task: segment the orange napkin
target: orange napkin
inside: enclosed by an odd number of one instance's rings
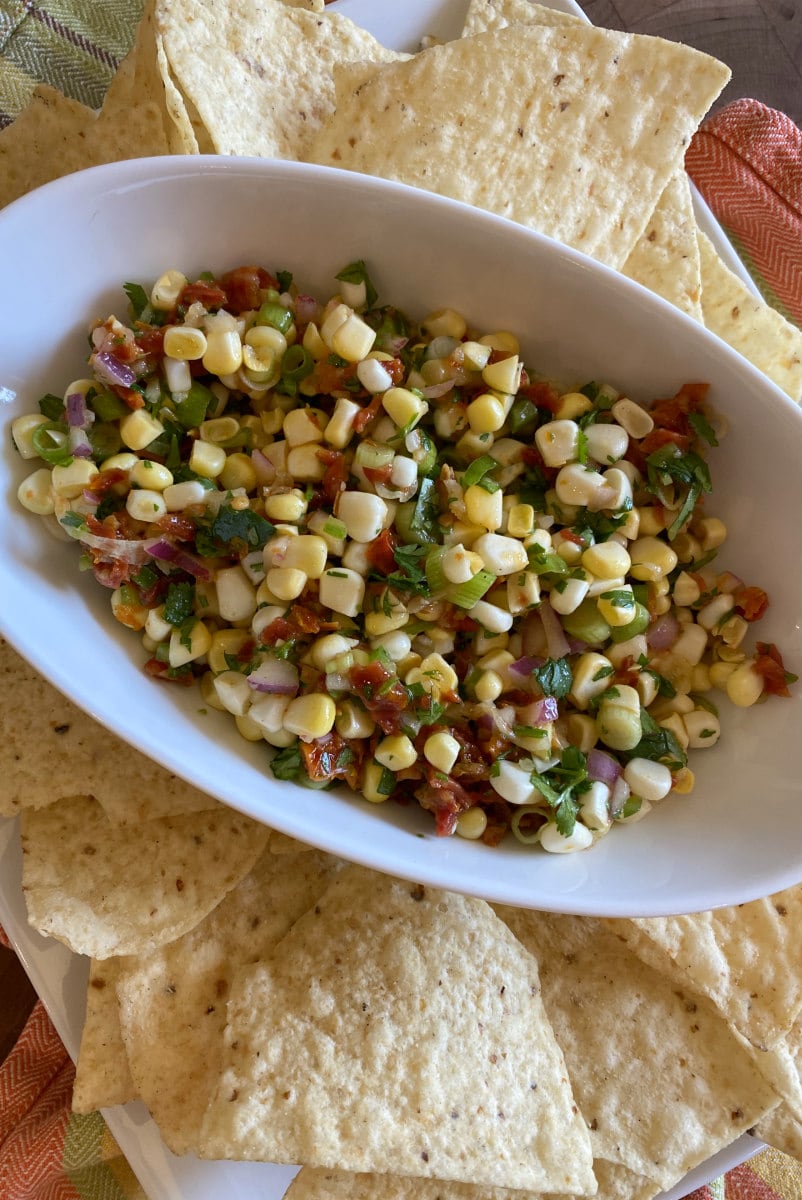
[[[802,326],[802,132],[788,116],[753,99],[740,99],[708,118],[694,137],[686,155],[685,167],[711,210],[726,231],[766,301],[798,325]]]

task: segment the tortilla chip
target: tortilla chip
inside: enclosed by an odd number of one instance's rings
[[[198,1144],[200,1126],[206,1104],[221,1070],[227,997],[235,970],[266,955],[324,890],[327,881],[342,864],[330,856],[312,852],[295,855],[264,855],[249,874],[238,883],[212,912],[187,934],[151,954],[127,958],[120,963],[117,988],[122,1036],[138,1094],[149,1108],[167,1145],[178,1155]]]
[[[124,827],[111,822],[92,797],[74,797],[22,815],[23,885],[30,924],[43,934],[64,942],[75,952],[98,959],[151,951],[193,929],[248,872],[267,845],[267,828],[227,808]]]
[[[570,25],[584,22],[582,18],[526,0],[471,0],[465,18],[461,37],[467,37],[518,24],[531,24],[549,26]]]
[[[86,1012],[76,1069],[73,1091],[72,1110],[77,1113],[88,1113],[101,1108],[127,1103],[138,1096],[129,1069],[121,1032],[116,991],[119,959],[112,958],[102,962],[92,961],[88,979]]]
[[[47,85],[37,86],[29,104],[16,120],[0,133],[0,207],[48,182],[88,167],[134,157],[166,154],[168,149],[158,105],[149,97],[131,105],[129,68],[125,69],[118,86],[98,113]]]
[[[338,80],[336,110],[311,143],[308,160],[412,184],[500,214],[567,243],[614,267],[622,266],[646,226],[669,179],[681,167],[684,150],[703,113],[730,77],[726,66],[690,48],[655,38],[605,31],[578,23],[562,27],[515,26],[431,47],[407,62],[384,64],[356,88]],[[477,80],[491,81],[478,103]]]
[[[135,62],[135,94],[150,96],[159,107],[165,136],[170,154],[196,154],[200,152],[200,144],[184,100],[171,75],[161,37],[156,27],[155,0],[148,0],[137,29],[137,35],[132,55]],[[208,138],[204,150],[209,149]]]
[[[772,1146],[802,1161],[802,1113],[793,1109],[788,1103],[783,1102],[757,1124],[755,1131],[757,1136]],[[802,1015],[794,1023],[788,1035],[788,1049],[802,1089]]]
[[[346,18],[327,13],[319,14],[271,0],[235,0],[225,5],[209,5],[203,0],[157,0],[157,23],[172,76],[184,99],[195,107],[217,153],[295,159],[301,157],[312,134],[332,108],[334,97],[333,68],[336,63],[353,60],[390,61],[403,56],[385,49],[372,36]]]
[[[800,961],[799,930],[802,923],[802,884],[767,898],[693,915],[629,920],[613,919],[605,923],[635,954],[659,971],[669,974],[677,985],[705,995],[734,1029],[761,1050],[773,1046],[787,1034],[802,1008],[802,965]]]
[[[276,855],[289,854],[297,854],[303,852],[312,852],[313,848],[305,843],[290,836],[277,831],[271,831],[268,847],[269,852]]]
[[[574,1103],[564,1061],[542,1008],[536,964],[483,901],[421,887],[355,867],[346,869],[264,961],[239,972],[229,997],[224,1071],[204,1122],[203,1154],[456,1180],[486,1185],[591,1194],[596,1190],[587,1128]]]
[[[342,1171],[303,1167],[295,1177],[285,1195],[285,1200],[523,1200],[534,1195],[523,1191],[432,1179],[373,1174],[354,1174]],[[616,1164],[597,1159],[593,1166],[599,1185],[595,1200],[650,1200],[656,1193],[656,1185]],[[538,1194],[546,1200],[550,1194]]]
[[[218,802],[151,761],[91,719],[42,678],[4,640],[0,638],[0,707],[4,736],[0,743],[0,815],[11,816],[23,809],[39,809],[66,795],[94,795],[113,820],[126,823],[222,808]]]
[[[702,286],[700,257],[690,183],[683,169],[677,172],[668,183],[646,228],[622,268],[622,273],[662,297],[701,323],[703,319],[701,297]]]
[[[692,1169],[747,1130],[777,1103],[777,1097],[755,1067],[751,1054],[702,997],[695,998],[641,961],[599,920],[502,909],[497,910],[539,962],[545,1007],[565,1056],[576,1098],[590,1127],[595,1156],[619,1163],[667,1190]]]
[[[702,308],[705,325],[766,375],[796,402],[802,401],[802,330],[790,323],[776,310],[754,295],[721,259],[711,241],[702,231],[698,230],[702,277]]]

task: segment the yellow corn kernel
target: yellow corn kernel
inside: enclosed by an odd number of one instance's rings
[[[51,484],[54,495],[63,498],[76,499],[99,472],[97,466],[89,459],[74,458],[68,465],[60,466],[53,466],[51,474]]]
[[[702,593],[697,581],[687,572],[683,571],[676,578],[672,594],[674,603],[681,607],[688,607],[696,603]]]
[[[290,567],[276,567],[267,571],[265,582],[272,593],[281,601],[290,601],[300,596],[306,586],[308,576],[301,570]]]
[[[694,524],[694,534],[700,539],[702,551],[706,552],[719,547],[727,540],[727,530],[725,524],[718,517],[706,517]]]
[[[464,337],[467,329],[467,323],[461,314],[450,308],[445,308],[430,313],[421,323],[421,327],[432,339],[443,336],[456,338],[460,340]]]
[[[476,483],[467,488],[464,494],[464,500],[467,518],[470,523],[481,525],[488,531],[493,532],[501,528],[503,521],[503,493],[501,488],[494,492],[489,492]]]
[[[169,648],[169,665],[173,668],[177,668],[202,657],[207,654],[211,646],[212,634],[207,625],[202,620],[195,620],[188,635],[184,628],[175,628],[170,635]]]
[[[387,798],[387,793],[379,790],[384,774],[385,769],[379,762],[369,761],[364,765],[360,785],[360,790],[365,799],[372,803],[383,803]]]
[[[202,699],[205,705],[218,711],[225,711],[225,707],[220,700],[214,685],[214,673],[211,671],[206,671],[200,679],[200,690]]]
[[[398,427],[409,430],[416,425],[428,410],[428,404],[408,389],[399,387],[392,387],[382,395],[382,405],[384,409]]]
[[[700,558],[702,555],[701,543],[687,532],[683,531],[678,534],[673,540],[672,545],[678,557],[678,561],[685,563],[692,563]]]
[[[482,837],[487,827],[487,817],[485,811],[477,806],[462,812],[458,817],[455,831],[458,836],[470,840],[477,840]]]
[[[492,670],[486,670],[479,676],[474,686],[474,690],[477,700],[483,702],[492,701],[498,698],[503,692],[503,682],[498,673]]]
[[[243,629],[224,629],[213,632],[207,656],[210,669],[215,675],[230,670],[230,660],[235,660],[247,642],[252,640],[251,631]]]
[[[129,478],[132,484],[137,487],[162,492],[173,483],[173,476],[167,467],[157,462],[147,459],[137,459],[136,464],[132,466],[129,472]]]
[[[207,348],[207,338],[203,331],[192,326],[169,326],[165,332],[163,344],[166,357],[181,361],[194,361],[203,358]]]
[[[328,347],[321,337],[318,327],[314,322],[310,322],[307,326],[302,341],[303,348],[307,350],[315,361],[320,361],[326,358],[330,352]]]
[[[520,385],[522,370],[522,365],[516,353],[495,362],[488,363],[482,371],[482,380],[488,387],[507,395],[515,395]]]
[[[626,575],[630,567],[630,556],[625,547],[614,541],[608,541],[592,545],[582,552],[581,559],[583,568],[599,579],[611,579]]]
[[[689,736],[682,716],[679,712],[675,712],[658,722],[659,726],[667,730],[673,734],[683,751],[688,750],[689,740]]]
[[[554,419],[561,419],[575,420],[591,410],[593,406],[589,398],[581,393],[577,392],[570,392],[560,396]]]
[[[211,375],[226,376],[235,374],[243,364],[243,353],[241,340],[238,330],[234,329],[211,329],[207,335],[207,347],[202,359],[204,367]]]
[[[662,506],[650,505],[639,506],[639,533],[640,537],[655,536],[662,532],[666,528],[665,512]]]
[[[317,409],[303,407],[290,410],[284,417],[283,426],[284,437],[290,447],[302,446],[311,443],[322,443],[324,439],[324,431],[327,423],[327,419],[324,413]]]
[[[445,774],[449,774],[454,766],[460,753],[460,742],[446,731],[441,730],[427,738],[424,744],[424,756],[431,765]]]
[[[410,738],[406,734],[386,736],[378,744],[374,753],[376,761],[390,770],[395,771],[403,770],[413,765],[417,759],[417,752]]]
[[[54,499],[51,470],[47,468],[40,468],[25,478],[19,486],[17,493],[18,502],[27,510],[41,516],[51,515],[54,511]]]
[[[225,489],[230,490],[242,489],[246,492],[253,491],[257,483],[257,475],[249,455],[237,451],[227,456],[219,476],[220,483]]]
[[[510,536],[523,538],[529,535],[534,529],[535,513],[534,506],[527,504],[515,503],[510,508],[507,520],[507,531]]]
[[[491,393],[483,393],[470,403],[467,408],[467,416],[471,431],[475,434],[495,433],[503,427],[506,417],[505,408],[501,401]]]
[[[299,521],[307,510],[307,502],[302,492],[297,488],[289,492],[273,495],[266,498],[264,503],[265,515],[274,521],[289,522],[293,523]]]
[[[189,460],[189,468],[198,475],[208,478],[216,478],[221,474],[226,462],[226,453],[223,448],[212,443],[198,439],[193,442]]]
[[[247,713],[239,715],[235,715],[234,719],[236,727],[241,736],[247,741],[252,742],[257,742],[262,741],[265,735],[264,729],[251,717]]]
[[[748,660],[736,666],[734,671],[727,678],[725,687],[727,695],[733,704],[739,707],[750,707],[758,701],[763,693],[764,685],[763,678],[756,669],[752,660]]]
[[[188,282],[186,276],[177,269],[170,269],[162,274],[153,286],[150,296],[151,307],[160,311],[170,311],[175,307],[182,292]]]
[[[519,354],[520,346],[518,339],[514,333],[506,330],[501,330],[486,334],[479,338],[479,343],[492,349],[500,351],[505,351],[509,354]]]
[[[140,451],[164,432],[164,426],[160,421],[144,409],[138,409],[128,414],[119,421],[119,431],[122,442],[132,451]]]
[[[126,498],[125,507],[130,516],[136,520],[151,523],[161,519],[167,512],[166,504],[161,492],[145,488],[131,489]]]
[[[598,733],[594,718],[586,714],[580,713],[573,713],[567,718],[566,729],[569,743],[585,753],[592,749],[598,741]]]
[[[326,465],[318,453],[318,447],[316,443],[310,443],[294,447],[289,450],[286,457],[286,468],[292,478],[301,482],[318,482],[324,478],[326,471]]]
[[[302,534],[289,540],[282,559],[281,566],[295,568],[305,573],[309,578],[319,579],[326,567],[328,552],[328,547],[324,538],[314,534]]]
[[[642,735],[640,716],[640,700],[635,689],[627,685],[616,685],[611,696],[602,695],[597,715],[597,728],[600,740],[609,747],[616,750],[631,750],[638,744]]]
[[[673,776],[673,783],[672,792],[681,795],[686,795],[692,793],[695,783],[695,776],[692,770],[686,767],[681,767]]]
[[[285,730],[296,735],[304,741],[311,741],[324,736],[333,728],[336,715],[336,705],[332,698],[321,693],[312,693],[292,698],[284,715],[283,724]]]
[[[633,578],[643,581],[656,581],[664,578],[676,567],[678,560],[677,554],[668,544],[653,536],[642,536],[628,546],[632,566],[630,572]]]
[[[359,316],[353,312],[339,325],[332,334],[330,344],[334,353],[351,363],[357,363],[366,357],[372,348],[376,338],[376,332]]]

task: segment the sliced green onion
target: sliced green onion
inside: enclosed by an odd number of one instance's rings
[[[448,593],[448,599],[459,608],[470,609],[481,599],[496,581],[496,576],[485,570],[480,570],[472,579],[465,583],[451,587]]]
[[[471,463],[463,473],[461,481],[463,489],[478,483],[491,471],[498,467],[499,463],[489,455],[482,455]]]
[[[104,422],[118,420],[130,411],[121,399],[112,392],[102,391],[94,394],[88,401],[90,407],[100,421]]]
[[[533,844],[539,841],[541,825],[546,823],[546,818],[540,807],[536,805],[524,805],[516,808],[511,819],[511,831],[517,840],[524,844]],[[543,819],[540,826],[532,832],[528,832],[521,828],[522,823],[527,817],[538,815]]]
[[[376,787],[376,791],[381,795],[387,796],[391,795],[395,788],[395,778],[392,772],[384,766],[379,781]]]
[[[36,427],[31,438],[32,444],[38,455],[45,461],[52,465],[68,465],[72,460],[73,456],[70,447],[67,426],[57,422],[48,422]]]
[[[325,523],[322,528],[322,533],[338,540],[343,539],[347,536],[347,526],[340,520],[332,516]]]
[[[314,368],[314,361],[308,350],[300,344],[296,343],[288,348],[283,357],[281,367],[282,379],[297,383],[309,375]]]
[[[448,547],[440,546],[435,546],[428,553],[425,562],[426,579],[432,593],[437,594],[445,591],[449,586],[449,582],[443,570],[443,559]]]
[[[363,468],[378,469],[392,463],[395,453],[392,447],[367,440],[361,442],[357,445],[354,457],[354,465]]]
[[[275,301],[268,299],[259,308],[256,319],[256,324],[262,326],[270,326],[286,334],[293,322],[293,315],[291,311]]]
[[[198,427],[206,418],[209,407],[215,403],[215,397],[211,390],[197,381],[193,381],[189,389],[179,402],[173,397],[173,405],[176,417],[181,426],[186,429]]]

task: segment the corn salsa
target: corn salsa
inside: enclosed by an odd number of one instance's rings
[[[109,590],[113,616],[141,636],[147,674],[162,682],[199,686],[206,706],[230,712],[243,739],[266,743],[273,776],[320,788],[344,782],[371,803],[416,804],[431,814],[435,832],[496,844],[507,834],[552,854],[580,850],[695,784],[688,756],[718,743],[721,732],[716,696],[743,708],[788,691],[790,677],[775,646],[748,637],[770,602],[763,589],[716,564],[727,526],[706,508],[712,483],[706,457],[724,430],[698,381],[645,407],[604,382],[579,380],[566,390],[525,362],[513,331],[473,329],[462,314],[446,308],[416,319],[379,300],[363,261],[338,273],[335,294],[325,301],[299,291],[290,274],[247,265],[192,280],[170,268],[151,286],[125,284],[128,312],[92,326],[87,374],[11,424],[19,455],[41,463],[19,486],[19,502],[81,544],[81,565]]]

